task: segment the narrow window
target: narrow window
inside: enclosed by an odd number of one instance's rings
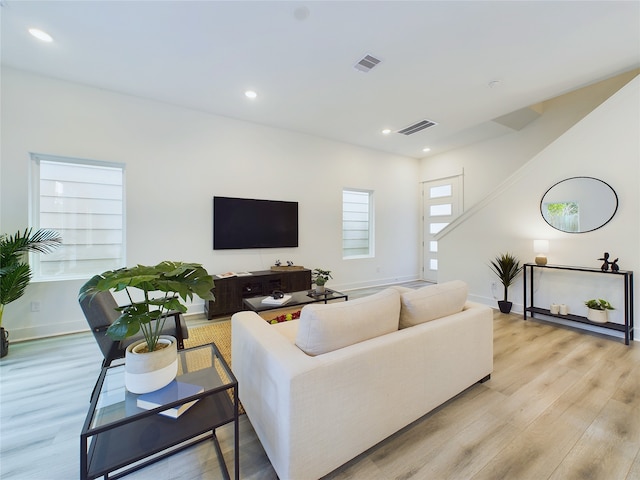
[[[373,257],[374,253],[373,244],[373,192],[361,190],[343,189],[343,259],[356,258]]]
[[[461,174],[456,176],[443,178],[423,183],[423,239],[424,243],[423,258],[423,279],[432,282],[437,282],[438,258],[438,241],[435,237],[456,218],[462,210],[462,194],[463,178]]]
[[[32,154],[32,206],[31,211],[33,227],[57,230],[62,235],[63,247],[47,255],[33,255],[31,261],[35,279],[46,280],[58,279],[87,278],[103,271],[122,267],[126,265],[124,240],[125,236],[124,169],[123,164]]]

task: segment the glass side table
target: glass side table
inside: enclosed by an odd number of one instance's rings
[[[202,386],[203,392],[152,410],[147,410],[137,407],[137,395],[126,391],[124,384],[124,365],[104,367],[99,376],[80,438],[80,476],[82,480],[95,478],[116,479],[200,442],[212,439],[223,474],[227,478],[231,478],[223,457],[215,429],[229,423],[234,422],[234,479],[239,480],[239,461],[238,382],[214,344],[202,346],[178,351],[179,368],[176,380]],[[167,408],[183,404],[197,399],[196,403],[175,419],[159,414]]]

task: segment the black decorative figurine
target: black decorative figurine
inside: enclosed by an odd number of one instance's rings
[[[619,259],[617,258],[612,262],[608,261],[610,256],[608,252],[604,252],[603,258],[601,258],[597,259],[604,262],[601,267],[602,272],[603,271],[608,271],[610,266],[612,272],[617,272],[619,271],[619,267],[617,263]]]
[[[603,258],[601,258],[597,259],[604,262],[601,267],[601,270],[604,271],[608,271],[610,262],[609,261],[609,254],[608,252],[604,252],[604,254]]]
[[[619,271],[619,267],[617,263],[618,262],[618,258],[616,258],[611,264],[611,271],[616,273]]]

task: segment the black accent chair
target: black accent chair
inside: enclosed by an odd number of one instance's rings
[[[104,357],[103,366],[108,366],[116,359],[124,358],[126,347],[132,343],[143,338],[141,332],[120,342],[113,340],[105,333],[109,326],[119,317],[119,313],[116,309],[118,305],[112,294],[108,291],[99,292],[93,297],[87,297],[80,301],[80,305],[101,351]],[[188,330],[185,320],[180,312],[170,312],[163,328],[162,334],[174,336],[177,340],[179,350],[184,348],[184,339],[188,337]],[[175,322],[169,321],[172,316]]]

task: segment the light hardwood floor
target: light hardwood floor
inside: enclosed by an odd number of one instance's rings
[[[495,312],[494,317],[494,371],[489,382],[477,384],[327,476],[326,479],[514,480],[529,479],[578,480],[640,480],[640,344],[625,345],[620,340],[550,324]],[[79,477],[79,434],[89,406],[88,399],[99,371],[101,357],[92,336],[87,333],[11,344],[9,355],[0,361],[0,479],[68,480]],[[213,446],[206,442],[125,477],[133,480],[222,479]],[[245,414],[240,421],[241,478],[257,480],[277,478]],[[232,429],[223,426],[218,433],[228,466],[232,468]],[[350,293],[350,299],[372,293],[373,289]],[[204,316],[189,319],[190,326],[205,323]]]

